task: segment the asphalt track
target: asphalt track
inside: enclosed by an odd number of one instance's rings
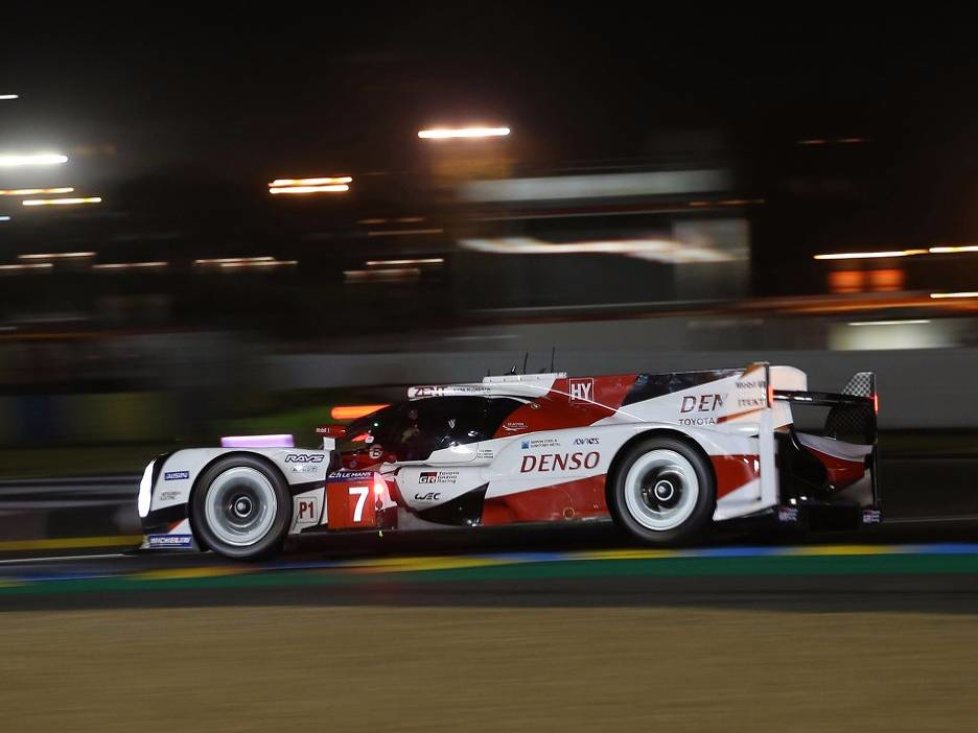
[[[678,606],[813,611],[900,611],[970,613],[978,612],[978,541],[978,520],[900,523],[854,535],[819,535],[816,539],[768,535],[765,544],[746,544],[737,537],[720,537],[706,547],[653,549],[627,545],[611,526],[532,533],[484,531],[479,537],[457,532],[393,537],[328,538],[290,551],[273,562],[247,564],[227,562],[210,553],[166,552],[138,553],[122,547],[90,547],[66,555],[56,550],[26,553],[7,550],[0,562],[0,611],[28,610],[249,605],[540,606]]]
[[[307,604],[311,605],[610,606],[678,606],[833,611],[895,610],[972,613],[978,611],[978,493],[971,489],[978,459],[937,458],[886,462],[884,469],[886,524],[856,533],[811,534],[726,531],[700,547],[658,550],[633,545],[610,525],[327,537],[302,542],[272,563],[230,563],[210,553],[171,551],[138,553],[131,480],[121,476],[82,482],[25,482],[0,486],[0,519],[7,522],[0,545],[0,610]]]

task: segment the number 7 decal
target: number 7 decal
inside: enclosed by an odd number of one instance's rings
[[[354,512],[353,520],[355,524],[362,521],[364,505],[369,494],[369,487],[365,486],[349,486],[349,495],[352,496],[356,495],[358,497]]]

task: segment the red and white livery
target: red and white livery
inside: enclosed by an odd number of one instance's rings
[[[410,387],[406,399],[342,428],[326,427],[323,448],[312,451],[261,444],[261,438],[251,438],[247,447],[183,450],[157,459],[147,467],[140,493],[140,510],[146,533],[145,547],[200,547],[247,559],[277,550],[288,535],[341,531],[493,526],[520,523],[573,522],[612,519],[641,541],[659,545],[692,539],[712,523],[748,517],[770,517],[783,522],[854,524],[879,522],[879,492],[876,482],[876,392],[874,375],[860,372],[838,393],[808,391],[806,374],[796,368],[756,363],[743,369],[573,377],[563,373],[488,377],[477,383]],[[826,413],[817,430],[800,429],[792,412],[800,405],[822,408]]]

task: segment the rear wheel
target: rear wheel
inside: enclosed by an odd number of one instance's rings
[[[710,523],[715,507],[715,484],[712,471],[701,453],[682,441],[670,438],[652,438],[636,444],[629,449],[615,472],[610,489],[609,504],[615,520],[635,537],[650,544],[666,544],[686,541],[694,537]]]
[[[210,466],[201,476],[191,501],[191,522],[205,545],[222,555],[237,559],[257,559],[278,552],[285,538],[291,514],[291,499],[286,483],[276,470],[255,457],[246,455],[223,457]]]

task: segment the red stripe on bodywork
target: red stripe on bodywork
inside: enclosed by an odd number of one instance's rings
[[[506,495],[487,498],[483,508],[481,523],[485,525],[500,525],[519,522],[553,521],[605,517],[608,513],[605,497],[605,474]]]
[[[711,455],[710,458],[716,478],[716,494],[717,500],[721,498],[759,477],[759,456],[746,454],[744,455]]]
[[[837,489],[841,489],[851,485],[863,477],[865,473],[865,459],[852,460],[830,455],[805,445],[806,450],[816,457],[826,467],[829,483]]]
[[[628,375],[557,379],[548,394],[532,402],[521,406],[508,416],[493,436],[498,438],[538,431],[563,429],[588,426],[616,412],[635,383],[636,375]],[[587,394],[589,399],[582,399],[582,394]]]

